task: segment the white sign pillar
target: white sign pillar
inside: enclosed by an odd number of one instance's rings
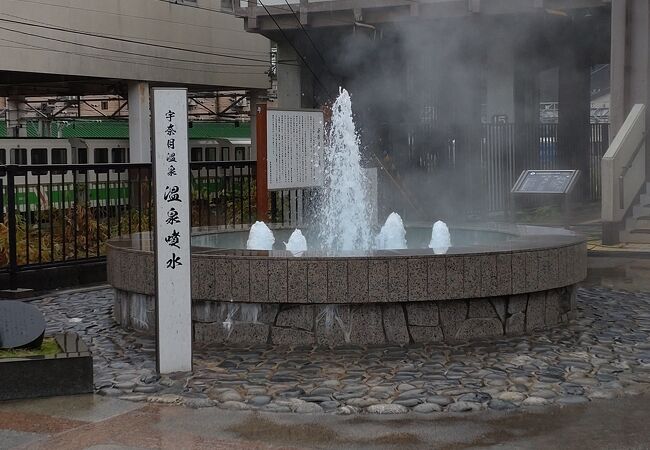
[[[192,370],[191,278],[190,265],[190,234],[191,226],[188,146],[187,113],[187,90],[178,88],[152,88],[152,105],[154,156],[154,170],[156,209],[156,289],[157,339],[157,367],[159,373],[166,373]]]

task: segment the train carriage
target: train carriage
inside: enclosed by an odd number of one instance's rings
[[[20,212],[66,208],[73,205],[75,198],[82,198],[87,206],[125,205],[129,202],[130,190],[127,170],[113,167],[102,171],[98,166],[104,164],[121,164],[129,162],[129,139],[104,138],[0,138],[0,166],[9,164],[23,166],[27,169],[24,176],[16,177],[16,207]],[[189,140],[190,162],[206,164],[202,165],[192,164],[193,185],[204,186],[210,191],[211,178],[226,178],[236,176],[249,176],[249,169],[214,164],[214,168],[210,163],[253,160],[250,138],[214,138],[210,139],[193,139]],[[6,175],[0,174],[0,187],[3,205],[7,205],[6,190],[1,187],[6,185]],[[60,171],[53,170],[55,165],[67,166],[74,165],[75,169],[63,166]],[[39,166],[50,166],[46,168],[39,170]]]

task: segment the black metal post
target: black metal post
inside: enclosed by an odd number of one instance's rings
[[[15,201],[16,197],[15,186],[15,173],[12,166],[7,166],[7,173],[8,221],[9,231],[9,265],[10,289],[14,290],[17,289],[16,281],[17,269],[17,254],[16,215],[16,206]]]

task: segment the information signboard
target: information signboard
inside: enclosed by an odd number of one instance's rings
[[[313,187],[322,185],[323,179],[322,169],[324,136],[324,125],[323,112],[319,110],[278,110],[268,109],[266,113],[267,127],[267,162],[268,190],[295,189]]]
[[[190,201],[187,116],[187,89],[154,88],[152,108],[155,180],[156,228],[156,282],[157,344],[157,366],[160,373],[192,370],[191,280],[190,267]]]
[[[524,170],[512,189],[512,193],[527,194],[566,194],[570,192],[575,184],[579,173],[577,170]]]

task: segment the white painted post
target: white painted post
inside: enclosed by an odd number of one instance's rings
[[[152,101],[156,213],[156,284],[157,344],[157,367],[159,373],[166,373],[192,370],[191,278],[190,265],[190,232],[191,228],[189,171],[187,117],[187,90],[179,88],[152,88]]]
[[[150,99],[149,84],[145,82],[129,82],[128,87],[129,127],[129,161],[132,163],[146,163],[151,162],[151,132]]]

